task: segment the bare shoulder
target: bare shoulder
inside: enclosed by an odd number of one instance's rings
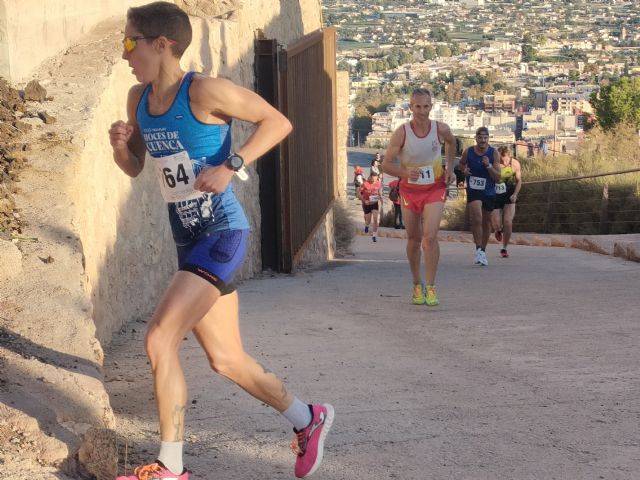
[[[132,86],[129,90],[127,98],[127,109],[130,122],[135,123],[136,111],[140,102],[142,96],[147,85],[141,83]]]
[[[512,161],[513,164],[516,169],[520,170],[521,168],[521,164],[518,159],[513,158]]]
[[[132,86],[129,90],[128,95],[128,99],[130,103],[133,102],[137,105],[137,104],[142,96],[144,91],[148,84],[139,83]]]
[[[214,98],[218,98],[225,95],[225,93],[237,86],[231,81],[225,78],[219,77],[212,77],[200,74],[195,74],[190,87],[189,93],[192,100],[199,103],[208,99]]]
[[[436,121],[437,128],[439,133],[445,133],[450,132],[450,128],[448,124],[444,123],[445,122]]]
[[[451,144],[451,143],[455,142],[455,138],[451,130],[449,125],[443,122],[436,121],[437,128],[437,132],[439,139],[443,142]]]
[[[403,142],[405,134],[405,128],[404,124],[398,127],[394,132],[391,139],[392,142],[401,143]]]

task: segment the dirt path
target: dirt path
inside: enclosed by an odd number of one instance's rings
[[[514,246],[510,260],[500,260],[492,249],[489,268],[473,267],[471,247],[465,244],[443,243],[440,288],[442,306],[431,309],[407,305],[409,276],[400,239],[382,239],[375,245],[360,236],[354,259],[332,262],[325,270],[249,281],[240,287],[242,320],[246,349],[283,377],[302,399],[332,401],[337,413],[334,430],[328,441],[326,461],[316,478],[328,480],[399,478],[408,479],[554,479],[577,478],[632,479],[640,469],[640,448],[637,437],[640,390],[638,375],[640,328],[638,324],[640,271],[639,264],[575,250]],[[289,427],[281,418],[231,384],[213,375],[193,337],[187,338],[183,356],[192,400],[188,413],[187,465],[196,472],[193,479],[293,479]],[[133,323],[117,338],[107,355],[108,387],[118,419],[119,433],[129,438],[131,460],[156,454],[154,407],[150,377],[142,346],[145,324]]]

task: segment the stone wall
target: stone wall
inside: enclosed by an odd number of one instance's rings
[[[0,75],[15,82],[23,81],[46,59],[55,55],[78,40],[100,22],[112,16],[120,16],[131,6],[148,3],[144,0],[101,0],[97,1],[77,0],[0,0]]]
[[[335,241],[334,228],[333,209],[329,209],[317,228],[312,234],[310,239],[306,242],[304,250],[294,264],[294,270],[302,269],[322,265],[328,259],[334,258],[336,246]]]
[[[77,231],[81,240],[85,259],[86,289],[91,298],[97,338],[104,345],[108,344],[112,335],[125,323],[135,319],[148,317],[152,307],[165,287],[176,266],[175,251],[167,219],[166,207],[156,185],[156,178],[149,164],[138,178],[131,179],[118,169],[111,157],[111,148],[106,130],[113,121],[126,118],[125,109],[128,86],[132,85],[132,76],[126,63],[117,62],[108,75],[101,79],[101,94],[92,108],[87,122],[77,125],[75,142],[81,144],[81,154],[74,169],[67,194],[74,199]],[[90,77],[78,81],[84,84]],[[65,95],[57,90],[57,96]]]
[[[28,74],[39,79],[54,99],[41,107],[58,119],[55,124],[33,127],[28,167],[21,175],[21,191],[15,198],[27,223],[24,241],[19,243],[23,274],[15,281],[1,285],[2,328],[10,331],[10,342],[0,345],[0,360],[9,394],[1,390],[2,402],[20,409],[7,414],[11,418],[36,418],[41,428],[55,436],[56,445],[48,450],[47,462],[56,463],[70,455],[66,470],[110,479],[114,458],[108,449],[96,447],[112,438],[101,434],[113,426],[113,417],[101,379],[102,347],[123,324],[137,318],[147,318],[176,266],[175,252],[168,226],[166,208],[159,195],[154,175],[148,167],[136,180],[125,176],[114,164],[106,132],[113,121],[125,118],[125,95],[135,80],[120,57],[124,13],[129,2],[83,2],[88,5],[121,5],[119,18],[99,23],[91,32],[81,35],[92,21],[113,11],[87,8],[74,0],[5,2],[0,4],[5,56],[10,69],[14,58],[25,57],[24,69],[11,71],[12,79]],[[320,27],[319,1],[252,0],[249,8],[239,8],[211,18],[192,17],[195,41],[184,57],[184,67],[226,77],[253,89],[253,40],[258,30],[284,44]],[[257,173],[250,167],[250,180],[236,184],[238,197],[245,207],[253,229],[252,242],[243,276],[248,277],[260,269],[260,217]],[[6,23],[15,17],[18,5],[48,12],[34,17],[40,28],[59,32],[50,37],[27,29],[13,28],[8,36]],[[237,121],[234,126],[235,143],[244,141],[253,128]],[[24,43],[49,45],[30,57],[21,47]],[[314,241],[330,245],[330,221]],[[182,1],[202,9],[203,2]],[[74,455],[84,437],[85,443],[79,455]],[[58,6],[56,15],[48,11],[49,5]],[[43,459],[34,455],[34,466]],[[32,20],[16,19],[17,25]],[[85,14],[86,24],[77,20]]]

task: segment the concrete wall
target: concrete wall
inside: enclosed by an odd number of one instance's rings
[[[86,34],[98,23],[112,16],[120,16],[131,6],[148,3],[143,0],[0,0],[0,75],[15,82],[24,81],[43,60],[56,54]]]
[[[318,266],[326,262],[326,260],[334,258],[336,246],[335,243],[333,209],[329,209],[321,223],[306,244],[305,248],[297,260],[294,265],[294,270]]]

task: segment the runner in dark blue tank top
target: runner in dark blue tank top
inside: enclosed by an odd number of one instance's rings
[[[297,444],[295,474],[303,478],[318,469],[323,456],[324,439],[333,421],[333,408],[328,404],[305,404],[288,392],[280,379],[260,365],[243,350],[239,329],[238,296],[232,284],[234,275],[243,263],[250,224],[234,194],[231,181],[235,174],[246,180],[245,165],[253,162],[285,138],[292,129],[290,122],[258,95],[227,80],[181,71],[180,58],[191,41],[192,33],[188,16],[172,2],[157,2],[128,10],[123,57],[140,83],[130,90],[127,103],[128,122],[116,121],[109,131],[115,162],[129,176],[136,177],[146,164],[155,170],[162,196],[167,205],[171,227],[177,248],[179,269],[153,313],[146,338],[146,347],[153,373],[161,436],[160,450],[156,461],[138,468],[133,476],[121,476],[116,480],[161,479],[188,480],[189,472],[184,468],[182,452],[187,389],[179,358],[180,343],[187,333],[193,331],[206,353],[214,370],[230,379],[258,399],[276,409],[293,425]],[[253,123],[258,127],[236,152],[231,151],[231,121],[235,118]]]
[[[475,265],[488,266],[488,261],[486,254],[486,249],[491,231],[491,213],[494,207],[496,181],[500,179],[500,160],[497,151],[489,145],[489,130],[485,127],[480,127],[476,132],[476,145],[468,148],[463,152],[460,162],[461,169],[465,172],[467,185],[467,201],[470,214],[472,231],[476,247],[475,258]]]

